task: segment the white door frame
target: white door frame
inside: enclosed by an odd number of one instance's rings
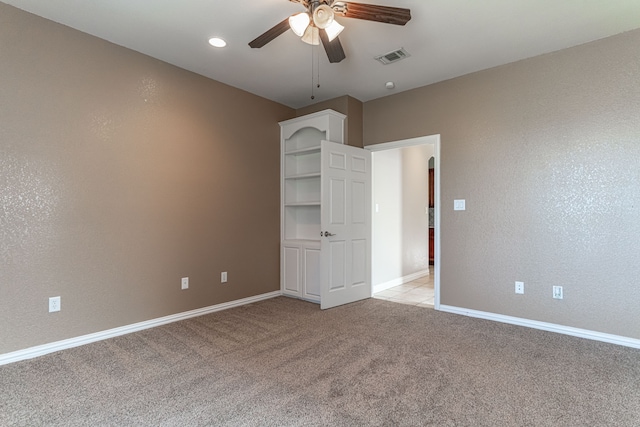
[[[434,164],[435,168],[434,179],[434,195],[435,201],[434,230],[435,234],[434,251],[435,251],[434,262],[435,273],[434,276],[434,309],[439,310],[440,304],[440,270],[441,260],[440,239],[441,235],[440,230],[440,212],[441,208],[440,191],[440,134],[432,135],[365,146],[364,148],[373,152],[414,146],[428,144],[434,144]],[[375,203],[372,196],[371,213],[373,219],[374,203]],[[370,227],[372,231],[371,240],[374,245],[373,231],[374,227]],[[373,284],[370,282],[371,290],[373,296]],[[374,162],[372,162],[372,168],[376,168]],[[375,195],[373,187],[371,193]]]

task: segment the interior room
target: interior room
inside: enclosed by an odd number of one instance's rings
[[[601,2],[529,0],[477,2],[412,0],[351,2],[295,0],[184,2],[1,0],[0,15],[0,425],[345,425],[636,425],[640,415],[640,261],[640,167],[640,1]],[[401,305],[389,289],[429,284],[433,296]],[[326,171],[343,160],[353,168],[348,188]],[[332,228],[343,220],[324,196],[350,212],[353,228]],[[301,36],[287,17],[308,14]],[[433,193],[429,193],[430,159],[433,158]]]

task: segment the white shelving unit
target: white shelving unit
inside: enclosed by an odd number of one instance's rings
[[[281,122],[281,287],[284,294],[320,303],[320,242],[321,220],[321,141],[325,140],[343,144],[345,116],[332,110],[325,110],[320,112]]]

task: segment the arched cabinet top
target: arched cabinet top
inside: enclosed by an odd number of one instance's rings
[[[346,116],[333,110],[328,109],[303,116],[280,122],[281,130],[281,137],[284,141],[290,139],[295,133],[304,128],[312,127],[324,133],[326,140],[338,143],[344,143],[343,139],[344,131],[344,120]]]

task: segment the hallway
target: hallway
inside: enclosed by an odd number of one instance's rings
[[[405,304],[433,308],[434,304],[434,272],[435,268],[431,264],[429,274],[413,281],[387,289],[387,290],[376,293],[372,297]]]

